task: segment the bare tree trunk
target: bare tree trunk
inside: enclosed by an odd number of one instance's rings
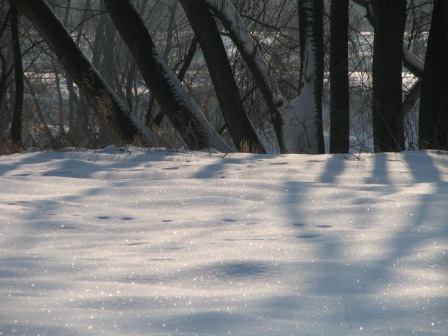
[[[210,12],[206,3],[204,0],[181,0],[182,4],[203,52],[221,109],[223,116],[236,148],[240,151],[244,151],[256,153],[266,153],[251,122],[248,117],[241,99],[221,37],[213,17]]]
[[[21,12],[25,14],[46,40],[56,55],[94,109],[98,115],[100,120],[107,126],[108,130],[113,134],[119,143],[130,142],[138,135],[145,137],[148,141],[156,141],[156,138],[140,126],[136,120],[131,119],[124,105],[98,73],[75,43],[62,24],[57,18],[45,0],[10,0]]]
[[[448,48],[448,0],[435,0],[426,56],[424,72],[422,83],[420,105],[419,130],[419,145],[420,149],[435,149],[448,150]]]
[[[190,42],[190,46],[186,56],[183,62],[183,64],[176,77],[182,82],[186,74],[192,63],[197,50],[198,44],[196,37],[193,37],[192,41]],[[149,106],[146,118],[146,125],[150,126],[151,122],[153,126],[160,127],[163,120],[166,114],[166,112],[162,110],[152,119],[151,116],[151,112],[154,105],[154,95],[151,95],[150,103]]]
[[[402,46],[405,26],[406,14],[406,0],[376,0],[373,2],[374,8],[375,26],[374,49],[372,70],[373,86],[373,125],[374,147],[375,152],[396,151],[400,151],[404,150],[404,127],[402,109],[402,55],[403,50]]]
[[[349,121],[350,110],[349,105],[349,88],[348,65],[348,39],[349,17],[349,0],[339,0],[337,1],[331,1],[331,11],[330,46],[330,122],[330,153],[348,153],[349,147],[350,126]]]
[[[2,52],[1,48],[0,51],[0,61],[1,65],[0,70],[1,70],[0,75],[0,111],[4,112],[2,108],[5,96],[6,96],[6,86],[8,75],[6,68],[7,70],[7,62],[6,58]],[[4,18],[4,21],[0,21],[0,41],[7,27],[7,23],[9,20],[11,13],[11,9],[9,9]],[[1,127],[0,129],[0,136],[1,134]],[[0,123],[0,128],[1,126],[1,121]]]
[[[168,26],[167,31],[167,35],[165,48],[163,52],[163,57],[166,61],[168,57],[168,56],[171,51],[172,47],[174,34],[175,24],[175,16],[177,8],[177,7],[179,3],[180,2],[176,1],[169,8],[170,14]]]
[[[12,143],[14,150],[20,151],[22,148],[22,122],[23,102],[24,90],[23,71],[22,60],[18,27],[19,24],[17,7],[11,2],[11,31],[12,45],[14,57],[14,78],[15,88],[14,97],[15,95],[11,133]]]
[[[417,83],[409,90],[408,94],[403,103],[401,110],[401,114],[404,119],[409,112],[415,105],[419,101],[420,97],[420,93],[421,79],[423,76],[424,62],[420,59],[413,53],[409,49],[403,41],[402,45],[403,61],[403,65],[415,76],[419,79]],[[366,16],[371,26],[375,28],[375,20],[373,10],[373,4],[375,0],[351,0],[366,9]]]
[[[65,134],[64,119],[65,119],[64,114],[64,108],[62,92],[60,81],[59,70],[53,53],[51,53],[50,57],[55,77],[55,83],[57,94],[58,106],[59,104],[58,111],[58,122],[57,120],[58,128],[58,137],[60,141],[63,141],[63,138]]]
[[[233,151],[212,127],[188,95],[181,83],[169,68],[157,50],[142,19],[132,3],[128,0],[118,1],[104,0],[108,12],[118,30],[132,53],[146,83],[155,96],[162,110],[166,111],[168,117],[175,128],[190,149],[199,149],[211,147],[224,152]]]
[[[415,54],[411,52],[404,42],[402,42],[403,61],[403,65],[415,76],[419,78],[423,77],[423,70],[424,64],[422,60],[418,58]],[[366,17],[371,26],[375,29],[375,22],[374,7],[376,7],[375,2],[378,0],[351,0],[355,3],[365,8],[366,12]]]
[[[221,22],[228,32],[230,37],[250,70],[266,102],[281,152],[288,152],[284,143],[289,142],[285,137],[283,116],[289,102],[283,97],[279,89],[276,81],[271,74],[269,70],[269,66],[246,27],[244,22],[234,6],[227,0],[206,0],[214,14]]]
[[[275,79],[271,74],[270,67],[248,30],[242,18],[229,0],[206,0],[210,7],[223,24],[242,56],[251,71],[268,107],[280,149],[281,153],[319,153],[324,152],[321,108],[323,72],[323,62],[322,25],[323,5],[320,0],[316,4],[308,0],[305,6],[311,8],[311,11],[302,11],[304,18],[310,14],[309,20],[303,19],[302,22],[305,27],[300,27],[302,32],[306,28],[311,30],[311,35],[307,33],[302,36],[304,40],[300,44],[307,44],[309,48],[303,49],[302,56],[306,61],[301,63],[308,65],[303,69],[302,74],[308,71],[306,76],[302,76],[302,83],[304,87],[297,98],[291,101],[285,99],[280,90]],[[315,27],[318,36],[309,38],[313,33]],[[304,6],[303,2],[300,6]]]
[[[1,68],[0,79],[0,111],[3,112],[3,105],[4,99],[6,95],[7,72],[6,67],[6,59],[0,49],[0,61],[1,65],[0,70]],[[1,127],[1,118],[0,119],[0,127]],[[1,128],[0,128],[0,132],[1,132]],[[1,112],[0,115],[1,116]]]
[[[30,81],[27,77],[24,77],[24,80],[28,89],[29,93],[31,96],[33,103],[33,113],[35,112],[37,115],[38,122],[42,125],[43,131],[44,134],[48,137],[49,141],[48,143],[54,148],[60,147],[60,142],[56,141],[48,126],[48,125],[43,115],[36,92],[35,92],[33,87]]]
[[[92,117],[89,112],[89,104],[84,95],[79,95],[75,90],[74,83],[67,70],[67,87],[72,98],[71,106],[76,108],[75,110],[71,110],[72,112],[70,120],[72,121],[70,128],[70,132],[69,136],[71,140],[79,138],[83,139],[83,144],[88,145],[95,144],[97,139],[96,132],[91,133],[91,121]],[[101,22],[107,19],[107,15],[103,13],[103,14],[99,16],[99,21],[95,36],[93,40],[91,51],[92,55],[92,64],[100,73],[100,60],[102,47],[104,39],[102,37],[104,34],[104,26]],[[86,0],[84,11],[82,17],[82,24],[78,27],[75,42],[78,46],[82,36],[82,26],[86,23],[92,9],[91,4],[91,0]]]
[[[297,151],[304,153],[312,153],[317,154],[325,153],[325,148],[323,136],[322,113],[323,69],[323,0],[299,0],[298,4],[299,12],[299,26],[301,57],[300,92],[298,103],[302,130],[300,133],[300,139]]]

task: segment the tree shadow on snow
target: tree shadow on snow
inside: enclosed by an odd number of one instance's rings
[[[322,300],[322,296],[332,297],[339,302],[333,315],[335,319],[345,320],[350,312],[353,324],[366,322],[365,317],[369,315],[371,320],[380,325],[387,321],[392,325],[397,324],[393,314],[386,308],[381,309],[381,301],[388,308],[393,307],[400,311],[400,302],[392,302],[397,296],[394,292],[391,299],[385,296],[389,289],[402,286],[422,289],[428,284],[424,282],[410,284],[404,280],[400,267],[417,267],[416,270],[433,269],[439,270],[445,268],[448,264],[441,253],[426,260],[422,257],[421,263],[416,265],[415,257],[434,243],[435,232],[440,232],[440,239],[448,238],[448,224],[435,225],[446,222],[446,204],[448,204],[448,183],[442,179],[442,173],[434,161],[434,155],[429,153],[401,153],[400,158],[407,167],[408,171],[395,173],[411,174],[412,178],[411,184],[407,186],[396,184],[392,176],[388,175],[388,161],[391,157],[386,154],[375,154],[373,158],[374,162],[373,175],[366,179],[367,184],[352,192],[367,192],[372,189],[368,184],[383,185],[378,191],[387,189],[388,196],[395,197],[398,207],[383,207],[384,211],[399,211],[399,201],[400,188],[415,188],[416,208],[409,208],[412,204],[404,204],[413,213],[408,222],[395,230],[390,222],[390,238],[381,238],[381,242],[387,242],[387,246],[376,246],[370,247],[383,252],[381,257],[372,257],[364,261],[355,257],[352,261],[346,255],[345,251],[350,242],[339,236],[328,227],[329,236],[322,236],[318,233],[324,228],[323,224],[316,229],[316,219],[318,222],[318,210],[313,214],[307,210],[307,202],[320,202],[320,200],[311,200],[308,195],[314,186],[309,186],[293,181],[286,184],[284,188],[289,190],[283,203],[287,205],[287,212],[291,225],[299,232],[297,244],[312,246],[318,254],[315,265],[310,259],[309,264],[301,262],[297,266],[313,269],[316,278],[307,282],[311,293]],[[427,295],[427,301],[421,304],[420,319],[443,321],[448,308],[448,299],[437,296],[431,298]],[[320,179],[321,183],[335,183],[337,177],[343,175],[345,161],[333,156],[328,161]],[[387,220],[387,214],[372,212],[366,215],[379,220]],[[429,193],[419,192],[419,184],[431,184],[433,187]],[[358,234],[365,236],[372,234],[374,239],[378,233],[373,231],[376,227],[370,227]],[[414,295],[410,293],[401,298],[405,304],[418,307],[418,303],[406,301]],[[322,211],[328,211],[328,207],[333,207],[336,215],[337,204],[322,203]],[[431,304],[439,308],[434,317],[434,309],[424,309]],[[405,221],[404,210],[401,218]],[[362,217],[353,220],[362,221]],[[428,331],[432,327],[428,323]],[[437,324],[433,329],[437,331]],[[373,244],[378,240],[373,239]],[[376,301],[371,296],[377,297]]]

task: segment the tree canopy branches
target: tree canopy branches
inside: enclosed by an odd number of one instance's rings
[[[157,1],[66,0],[50,6],[46,0],[0,0],[0,137],[5,140],[1,151],[8,152],[31,146],[102,146],[112,142],[117,144],[136,143],[155,146],[185,147],[189,149],[214,148],[225,153],[230,151],[300,153],[347,152],[353,150],[397,151],[418,148],[447,148],[446,89],[440,76],[445,73],[443,47],[446,43],[447,0],[423,1],[346,0],[339,2],[301,0],[295,3],[288,1],[177,0]],[[14,5],[19,9],[19,15],[14,15]],[[42,37],[50,48],[40,42]]]

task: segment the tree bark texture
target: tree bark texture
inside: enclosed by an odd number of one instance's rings
[[[404,147],[404,135],[403,116],[401,112],[402,96],[402,49],[406,17],[406,0],[374,0],[374,6],[375,28],[373,60],[372,70],[373,88],[373,127],[374,149],[377,152],[403,151]]]
[[[5,100],[7,83],[8,79],[7,64],[7,60],[0,47],[0,105],[0,127],[2,127],[1,119],[3,119],[3,114],[5,113],[4,104]],[[7,22],[10,20],[11,10],[10,8],[3,19],[5,21],[0,21],[0,38],[1,40],[7,27]]]
[[[10,20],[11,24],[11,33],[14,64],[14,84],[15,88],[14,97],[14,104],[11,131],[11,139],[14,150],[20,151],[22,148],[22,115],[23,109],[24,87],[23,69],[19,33],[19,16],[17,8],[14,4],[11,4],[11,16]]]
[[[159,53],[141,17],[132,3],[127,0],[120,1],[104,0],[108,12],[117,29],[130,50],[146,83],[155,96],[158,103],[182,138],[189,149],[200,149],[213,147],[221,151],[232,151],[221,139],[202,114],[193,104],[182,85],[166,64]]]
[[[231,3],[227,0],[206,0],[215,16],[220,20],[251,72],[258,87],[264,98],[270,114],[273,126],[278,142],[281,153],[286,153],[283,129],[284,125],[282,108],[284,108],[287,102],[281,93],[275,80],[270,73],[269,67],[266,61],[249,32],[243,20]]]
[[[422,83],[420,105],[419,128],[419,145],[420,149],[433,149],[448,150],[448,0],[435,0],[426,56],[424,72]]]
[[[349,0],[331,1],[330,16],[331,20],[330,33],[330,130],[330,153],[348,153],[349,149],[349,137],[350,133],[349,116],[350,112],[349,103],[349,88],[348,65],[348,39],[349,17]]]
[[[237,85],[234,78],[227,54],[215,21],[204,0],[180,0],[185,11],[191,26],[200,45],[213,83],[220,107],[229,132],[238,151],[258,153],[266,153],[251,122],[248,117],[241,99]]]
[[[305,100],[303,108],[310,110],[301,112],[311,116],[312,120],[306,122],[314,123],[311,128],[313,133],[305,136],[313,138],[308,142],[317,148],[311,148],[310,153],[320,154],[325,153],[325,148],[323,136],[322,111],[322,98],[324,69],[323,36],[323,11],[324,7],[323,0],[299,0],[298,4],[299,16],[299,30],[301,67],[300,78],[300,96],[303,96],[305,86],[311,86],[312,94],[306,97],[301,98]]]

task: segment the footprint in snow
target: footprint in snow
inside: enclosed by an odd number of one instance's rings
[[[306,234],[301,234],[297,236],[298,238],[303,239],[310,239],[319,237],[322,235],[315,233],[304,233]]]
[[[269,163],[269,165],[286,165],[289,163],[287,162],[271,162],[273,163]]]

